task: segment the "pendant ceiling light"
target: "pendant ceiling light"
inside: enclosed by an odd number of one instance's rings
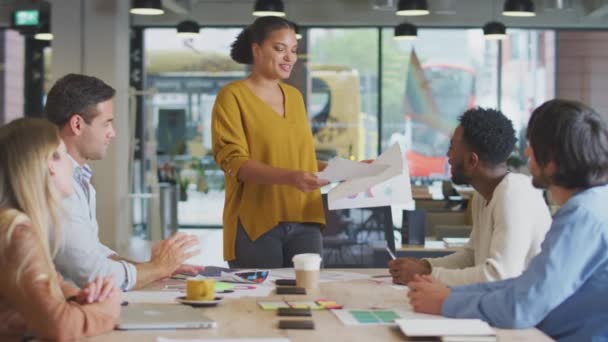
[[[131,8],[130,13],[138,15],[161,15],[165,13],[162,7],[161,0],[133,0]]]
[[[396,15],[403,16],[419,16],[426,15],[430,14],[428,4],[426,0],[399,0]]]
[[[535,16],[534,5],[533,0],[505,0],[502,14],[506,16],[525,17],[530,17]]]
[[[299,26],[295,23],[293,23],[294,27],[295,35],[296,35],[296,39],[298,40],[302,39],[302,35],[300,34],[300,30]]]
[[[506,38],[506,29],[505,25],[500,22],[493,21],[485,24],[483,27],[484,38],[488,40],[501,40]]]
[[[36,40],[40,40],[49,41],[53,39],[53,35],[50,30],[50,26],[47,22],[40,27],[40,28],[37,33],[35,33],[34,37]]]
[[[284,17],[285,15],[284,5],[282,0],[256,0],[254,7],[253,15],[261,17],[262,16],[275,16]]]
[[[181,22],[177,25],[177,35],[181,37],[190,38],[197,37],[199,34],[200,29],[199,25],[196,21],[190,20],[186,20]]]
[[[394,30],[394,39],[397,40],[413,40],[417,39],[417,28],[415,25],[405,22],[396,26]]]

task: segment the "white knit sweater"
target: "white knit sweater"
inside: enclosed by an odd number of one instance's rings
[[[477,191],[471,200],[473,219],[473,227],[468,245],[459,251],[442,258],[427,259],[432,266],[432,276],[449,285],[460,285],[501,280],[514,277],[520,275],[534,256],[540,252],[540,246],[551,223],[551,215],[540,190],[534,188],[530,177],[520,174],[509,173],[497,186],[490,201],[486,201]]]

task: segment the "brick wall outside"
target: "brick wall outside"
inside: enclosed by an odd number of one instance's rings
[[[557,36],[557,86],[556,93],[558,98],[577,100],[589,105],[599,112],[608,112],[608,31],[560,31]]]

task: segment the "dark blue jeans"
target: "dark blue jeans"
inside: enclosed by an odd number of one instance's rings
[[[282,268],[293,267],[292,258],[294,255],[304,253],[316,253],[322,256],[322,237],[319,224],[313,223],[307,223],[287,222],[279,224],[263,235],[256,240],[252,241],[239,222],[237,227],[237,231],[235,247],[236,259],[229,261],[230,268]]]

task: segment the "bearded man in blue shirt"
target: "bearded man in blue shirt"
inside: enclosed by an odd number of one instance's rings
[[[534,186],[547,189],[560,209],[555,213],[552,224],[539,253],[520,276],[502,281],[458,287],[448,287],[429,276],[418,276],[408,284],[410,303],[415,311],[457,318],[479,318],[498,328],[514,329],[536,327],[554,339],[561,341],[608,341],[608,117],[578,102],[562,100],[550,100],[534,110],[529,122],[527,136],[529,143],[526,152]]]

